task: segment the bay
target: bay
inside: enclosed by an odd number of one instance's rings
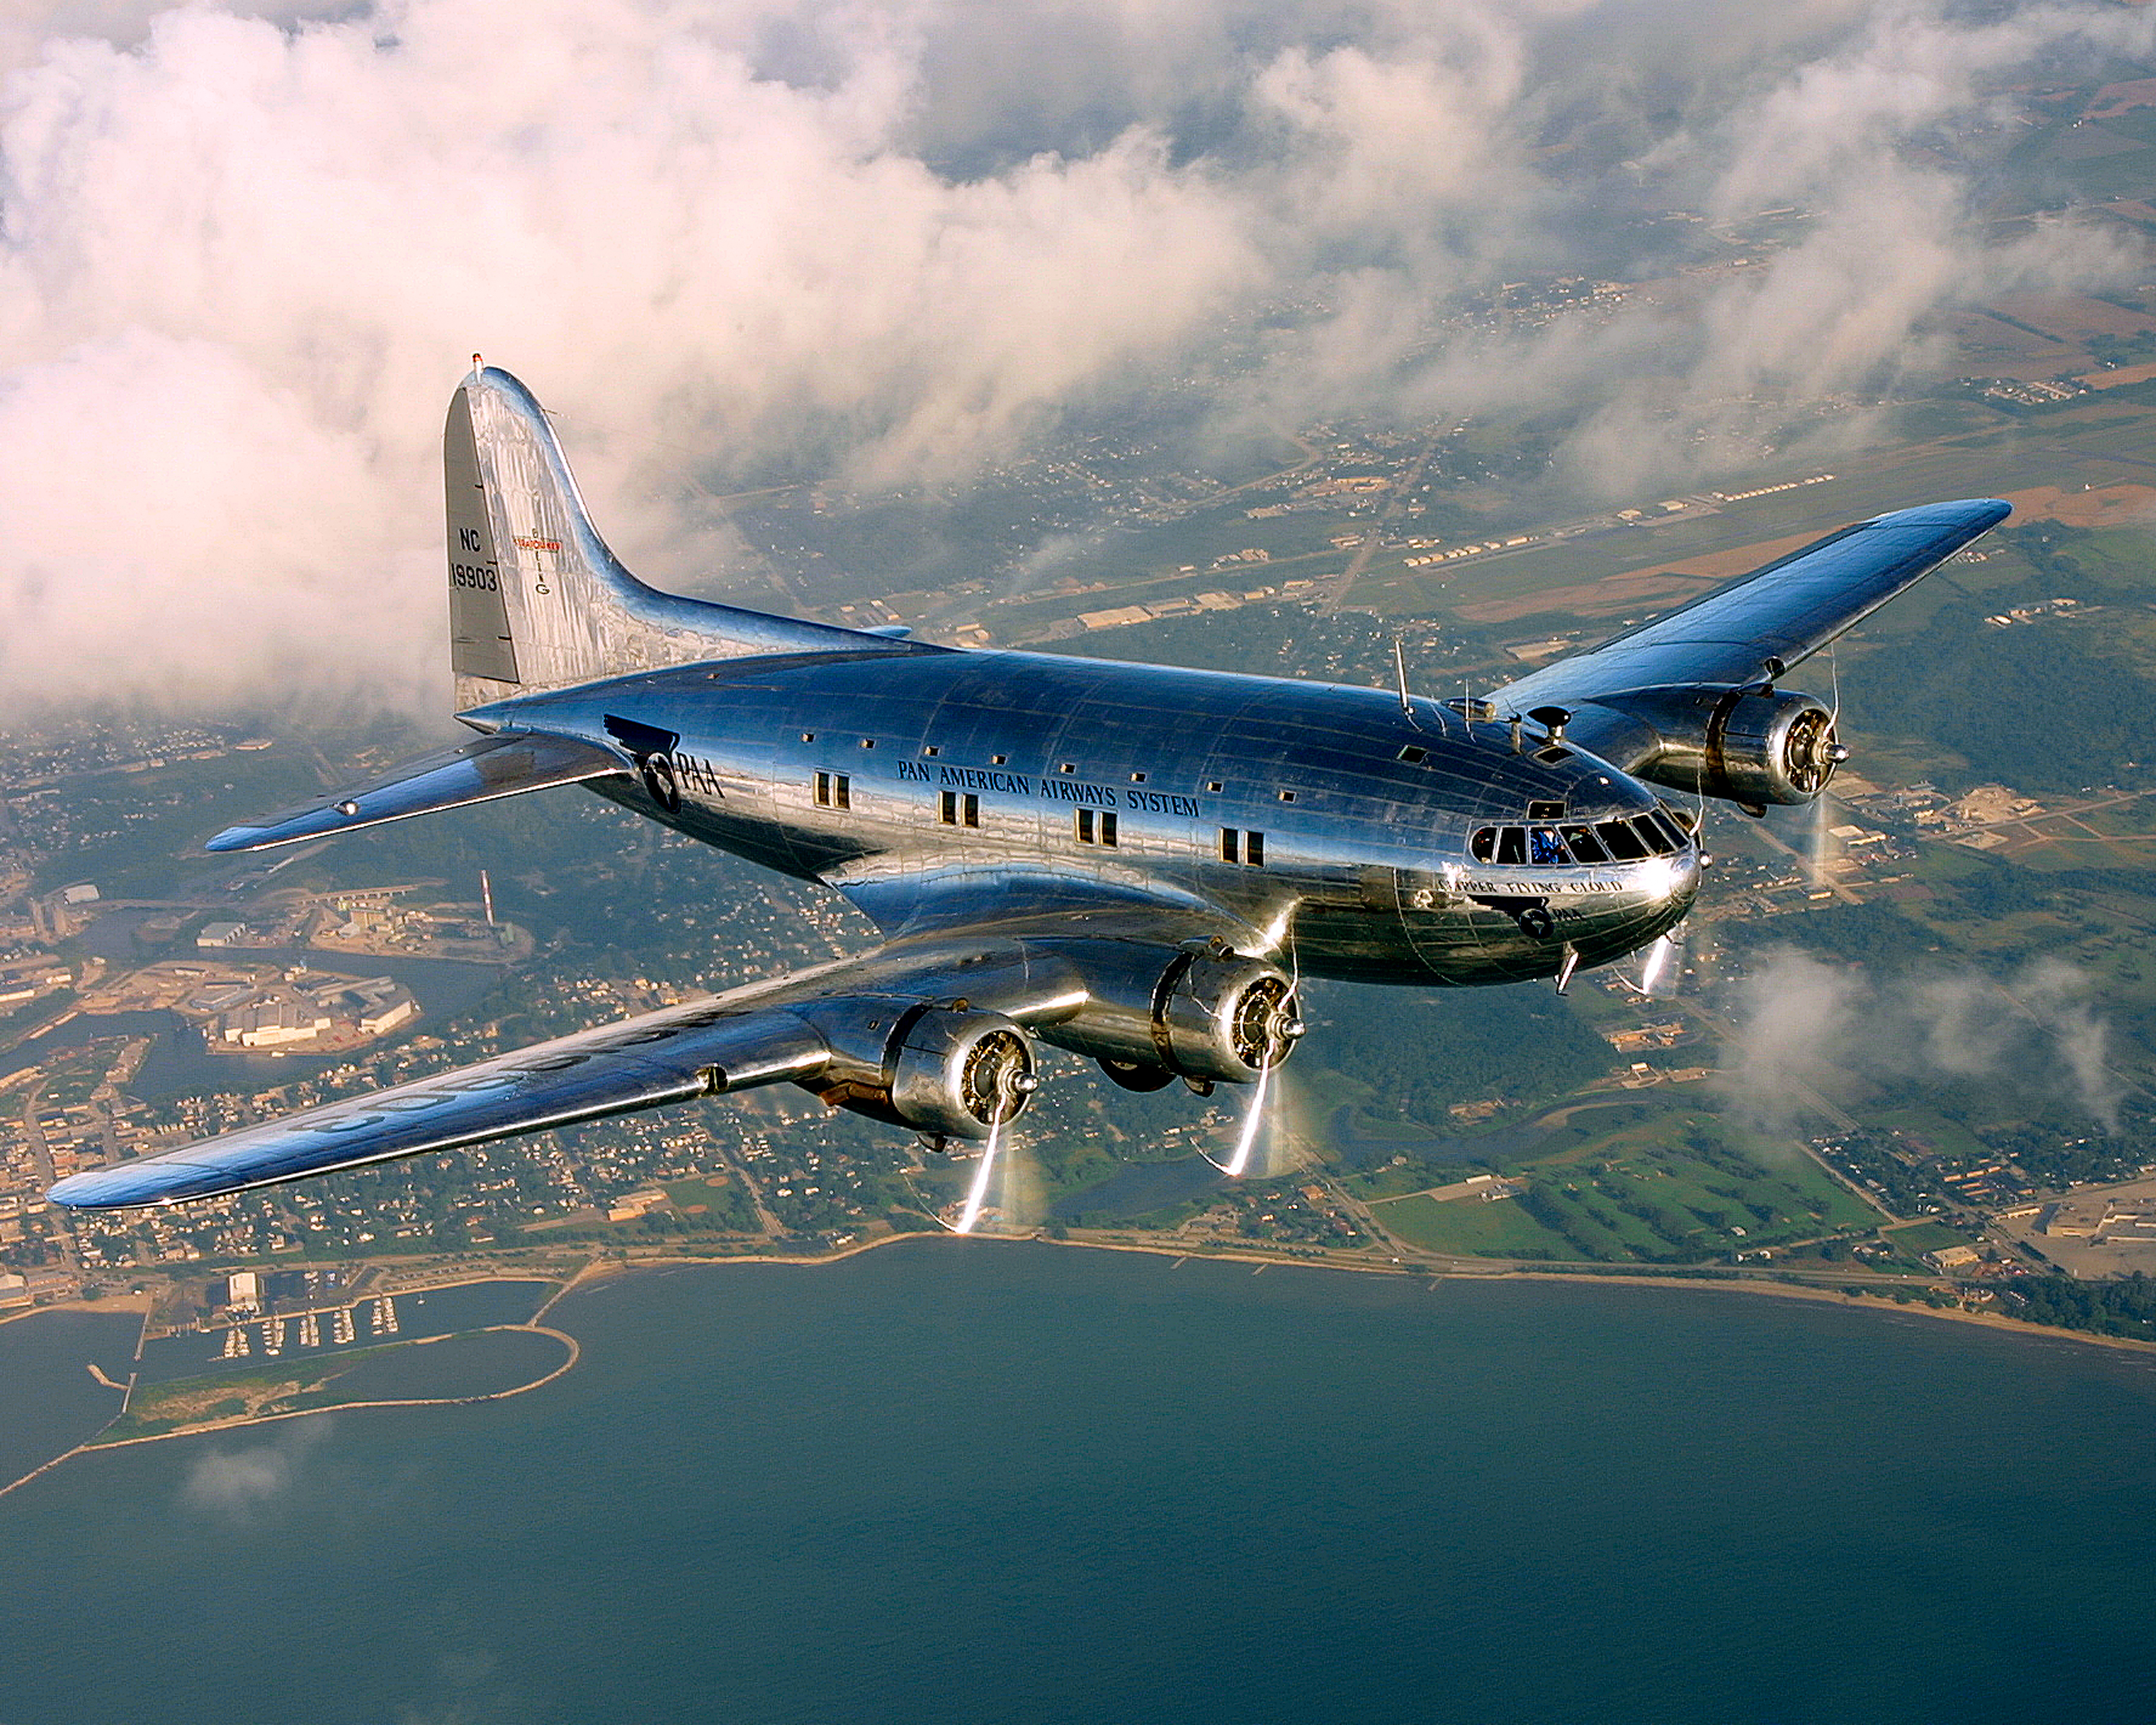
[[[22,1584],[0,1623],[0,1719],[23,1725],[151,1716],[170,1722],[1213,1720],[1813,1721],[2151,1717],[2156,1672],[2144,1630],[2156,1567],[2156,1368],[2146,1357],[1886,1312],[1730,1294],[1529,1282],[1440,1283],[983,1241],[921,1239],[826,1266],[743,1264],[639,1275],[579,1289],[549,1313],[584,1349],[577,1368],[535,1394],[480,1406],[354,1412],[77,1459],[0,1502],[0,1540]]]

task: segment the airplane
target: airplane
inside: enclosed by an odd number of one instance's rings
[[[1650,947],[1686,916],[1702,881],[1698,816],[1661,793],[1720,799],[1752,813],[1816,798],[1847,754],[1826,704],[1780,685],[1784,675],[2009,516],[2007,502],[1982,498],[1907,508],[1847,526],[1660,617],[1481,696],[1443,701],[1386,690],[941,644],[669,595],[631,576],[593,526],[547,414],[521,381],[478,360],[452,398],[444,436],[449,611],[457,719],[478,735],[318,803],[218,833],[210,852],[256,851],[554,787],[578,784],[676,831],[845,896],[882,934],[875,950],[57,1182],[51,1201],[83,1209],[172,1204],[784,1081],[942,1147],[995,1138],[1039,1089],[1041,1043],[1088,1056],[1127,1090],[1263,1084],[1305,1034],[1296,990],[1303,977],[1420,986],[1481,986],[1572,977]]]

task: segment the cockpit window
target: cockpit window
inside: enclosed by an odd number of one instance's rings
[[[1469,855],[1476,863],[1543,866],[1632,861],[1684,851],[1689,841],[1680,826],[1665,812],[1660,809],[1633,818],[1615,818],[1589,825],[1483,827],[1471,834]]]
[[[1656,848],[1666,852],[1681,852],[1687,847],[1688,839],[1683,829],[1663,810],[1657,809],[1641,819],[1644,823],[1651,823],[1663,834],[1664,845]]]
[[[1588,864],[1609,861],[1609,854],[1594,829],[1587,825],[1568,825],[1561,829],[1563,837],[1573,859],[1579,863]]]

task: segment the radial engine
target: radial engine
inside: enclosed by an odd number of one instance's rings
[[[1275,964],[1235,953],[1222,943],[1183,950],[1162,966],[1156,953],[1104,942],[1092,951],[1071,954],[1086,980],[1089,1004],[1075,1016],[1041,1029],[1045,1040],[1097,1060],[1110,1077],[1127,1090],[1158,1090],[1179,1077],[1204,1094],[1218,1082],[1248,1082],[1286,1058],[1305,1033],[1292,979]]]
[[[819,1073],[800,1081],[831,1105],[936,1137],[981,1139],[1020,1113],[1040,1086],[1033,1044],[1024,1028],[1002,1014],[975,1009],[962,1000],[948,1004],[852,998],[801,1011],[829,1043],[832,1056]]]
[[[1814,696],[1762,684],[1747,686],[1651,687],[1605,696],[1561,716],[1558,727],[1571,740],[1640,779],[1731,801],[1756,814],[1767,805],[1808,803],[1820,793],[1849,752],[1835,735],[1834,714]]]

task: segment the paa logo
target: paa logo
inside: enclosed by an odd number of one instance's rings
[[[654,802],[668,813],[678,811],[681,802],[679,778],[672,752],[680,740],[678,733],[609,714],[604,717],[604,729],[626,748],[636,763],[641,783]]]

